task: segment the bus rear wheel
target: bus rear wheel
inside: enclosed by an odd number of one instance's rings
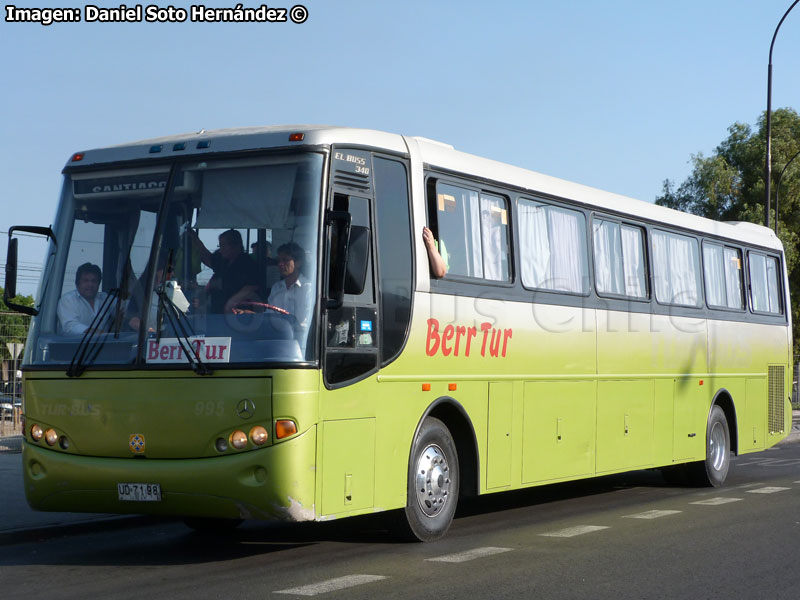
[[[718,405],[714,405],[709,414],[706,435],[706,457],[704,461],[699,461],[689,465],[689,475],[692,483],[699,486],[719,487],[725,482],[730,466],[730,455],[731,447],[729,426],[724,411]]]
[[[458,501],[460,480],[458,457],[454,441],[447,427],[439,420],[429,416],[423,422],[414,440],[409,462],[407,489],[407,503],[405,509],[405,522],[400,532],[403,538],[413,541],[430,542],[443,537],[451,525]]]

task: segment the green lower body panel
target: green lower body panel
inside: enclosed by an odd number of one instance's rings
[[[315,477],[316,427],[293,439],[258,450],[211,458],[187,459],[152,459],[87,457],[50,450],[26,442],[23,449],[24,484],[27,501],[35,510],[124,514],[137,514],[300,521],[315,520]],[[161,501],[121,501],[117,485],[121,483],[160,484]]]

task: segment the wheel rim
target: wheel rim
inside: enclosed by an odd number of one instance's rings
[[[416,485],[416,495],[420,509],[427,517],[434,517],[443,511],[449,497],[451,484],[450,469],[445,454],[438,445],[430,444],[421,452],[417,461],[415,481]]]
[[[709,438],[709,457],[711,465],[716,472],[723,468],[727,454],[727,444],[724,429],[721,423],[714,422]]]

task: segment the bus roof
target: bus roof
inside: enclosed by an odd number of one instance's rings
[[[393,152],[408,153],[411,146],[416,146],[423,163],[432,167],[465,174],[492,181],[568,200],[604,211],[629,215],[686,229],[732,239],[782,251],[782,245],[770,228],[747,222],[720,222],[604,191],[456,150],[451,145],[421,137],[409,137],[374,130],[320,125],[284,125],[213,130],[157,138],[80,152],[80,161],[71,156],[66,167],[99,165],[149,159],[298,146],[319,146],[337,143],[382,148]],[[303,134],[300,140],[290,141],[291,134]]]

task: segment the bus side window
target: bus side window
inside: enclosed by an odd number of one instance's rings
[[[447,265],[448,275],[486,279],[492,281],[508,281],[510,277],[508,218],[508,207],[506,197],[438,181],[435,186],[435,196],[431,198],[429,189],[429,213],[432,231],[438,242],[439,250]]]

